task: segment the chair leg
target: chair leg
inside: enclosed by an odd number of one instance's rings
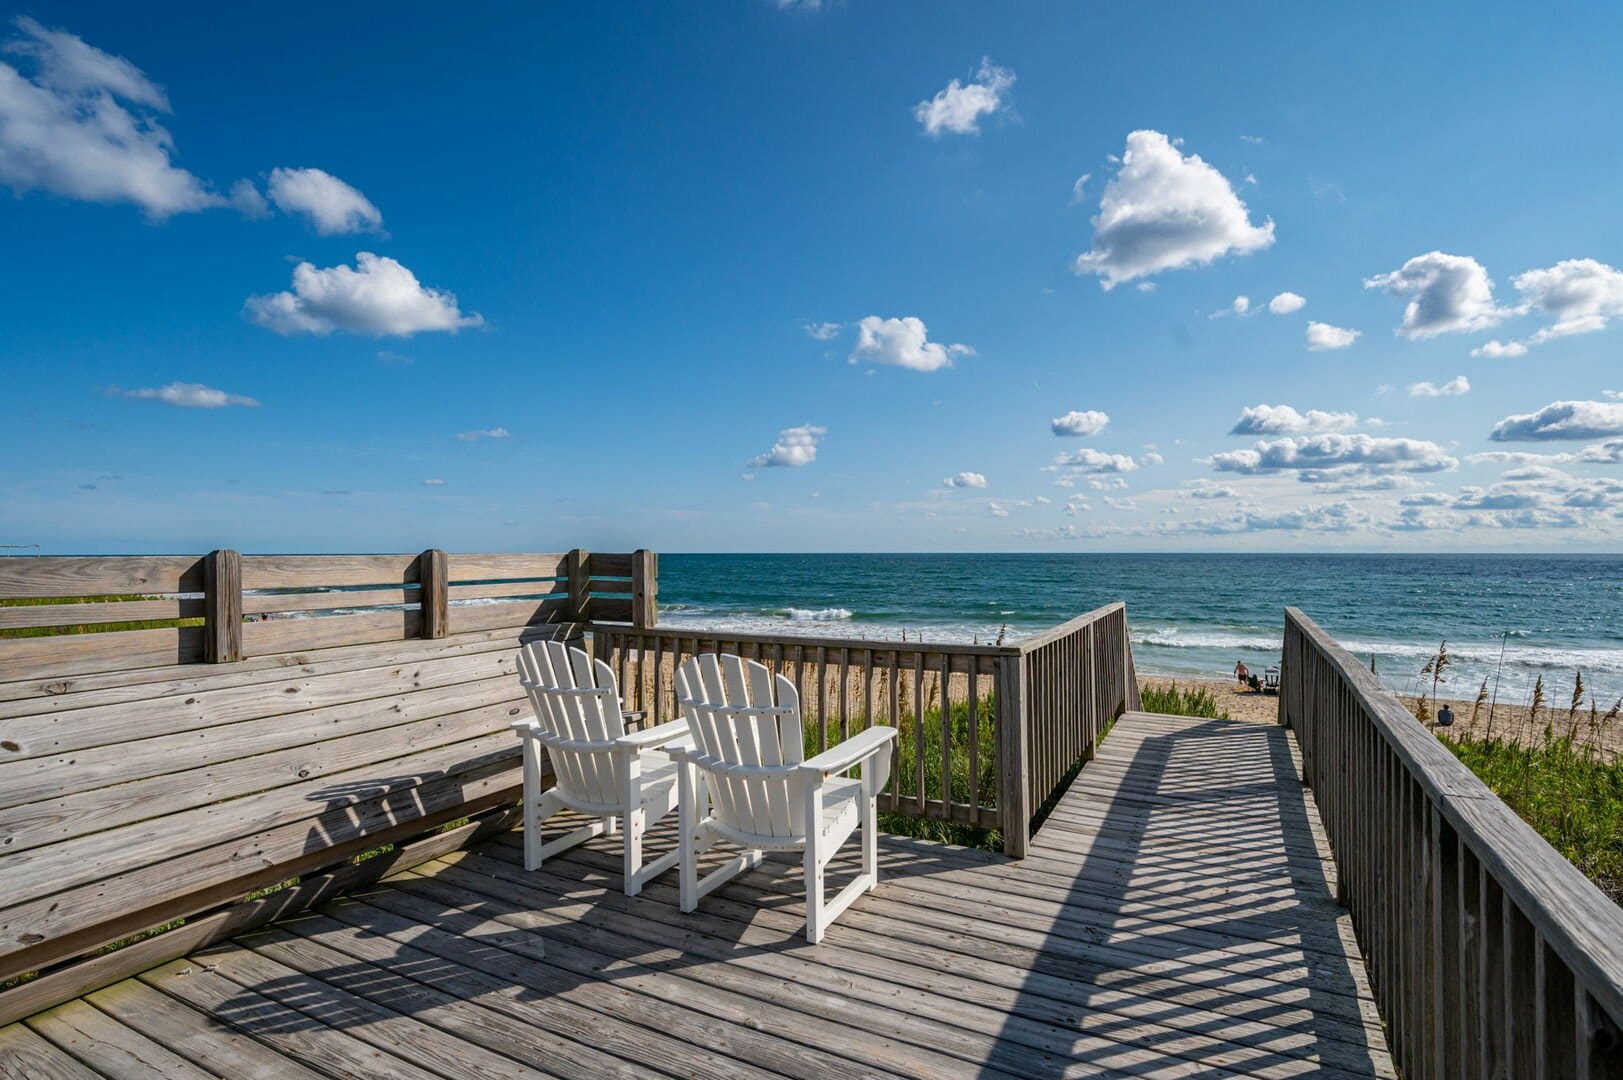
[[[541,863],[540,802],[542,795],[540,787],[541,765],[541,745],[538,739],[526,734],[522,739],[523,809],[524,851],[526,869],[531,870],[537,869]]]
[[[525,799],[524,814],[524,854],[526,871],[535,871],[541,869],[546,854],[541,825],[561,808],[550,790],[536,800]]]
[[[696,831],[704,809],[697,805],[699,796],[695,765],[686,760],[678,760],[679,865],[679,907],[683,913],[695,911],[698,900],[697,889],[698,885],[697,872],[698,851]]]
[[[623,885],[625,896],[635,896],[640,893],[642,883],[639,876],[642,864],[642,842],[645,825],[645,810],[638,808],[625,815],[624,832]]]
[[[806,899],[806,938],[809,943],[816,944],[822,939],[824,927],[824,862],[822,848],[822,778],[815,776],[807,779],[804,792],[806,839],[804,849],[804,872]]]
[[[863,810],[861,823],[862,841],[862,873],[868,881],[867,891],[872,891],[878,884],[876,794],[869,792],[865,781],[863,796]]]

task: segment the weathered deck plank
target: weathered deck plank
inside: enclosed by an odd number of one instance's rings
[[[795,869],[774,859],[718,891],[689,916],[678,911],[673,874],[628,899],[619,892],[619,852],[604,838],[527,873],[514,834],[428,863],[376,887],[105,990],[73,1006],[0,1031],[0,1045],[62,1075],[139,1074],[138,1063],[251,1067],[256,1075],[581,1076],[906,1076],[1045,1077],[1396,1076],[1344,911],[1334,903],[1334,868],[1288,732],[1258,725],[1131,714],[1121,720],[1035,835],[1026,860],[892,836],[881,843],[882,885],[835,922],[822,946],[806,946]],[[95,1033],[102,1044],[93,1057],[78,1037]],[[650,846],[670,843],[669,827],[652,833]],[[854,868],[847,856],[830,870],[836,878]]]

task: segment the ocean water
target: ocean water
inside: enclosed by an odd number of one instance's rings
[[[660,619],[665,624],[787,634],[804,633],[896,640],[903,630],[937,641],[1016,640],[1113,600],[1126,600],[1136,665],[1141,673],[1225,678],[1240,658],[1256,671],[1278,660],[1285,605],[1298,606],[1402,693],[1418,688],[1425,661],[1445,639],[1454,661],[1443,690],[1454,696],[1472,698],[1483,679],[1499,679],[1500,700],[1524,701],[1535,676],[1543,674],[1548,698],[1565,704],[1577,669],[1605,707],[1623,693],[1623,556],[1379,555],[849,555],[668,555],[660,559]]]

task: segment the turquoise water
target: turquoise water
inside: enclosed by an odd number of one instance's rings
[[[1239,658],[1255,669],[1277,660],[1285,605],[1299,606],[1368,664],[1372,655],[1383,681],[1402,692],[1418,685],[1425,660],[1445,638],[1455,661],[1446,688],[1457,696],[1472,697],[1483,679],[1500,675],[1502,700],[1523,698],[1534,676],[1544,674],[1549,699],[1565,702],[1576,668],[1606,706],[1623,691],[1623,556],[1363,555],[662,555],[660,566],[661,623],[756,631],[896,639],[904,629],[941,641],[993,641],[1003,631],[1011,641],[1116,599],[1127,602],[1136,664],[1141,673],[1225,677]]]

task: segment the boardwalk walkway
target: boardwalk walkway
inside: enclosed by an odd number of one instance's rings
[[[1026,860],[894,837],[880,845],[884,883],[840,918],[819,948],[803,943],[797,864],[770,861],[682,916],[673,872],[630,901],[618,893],[618,853],[602,839],[528,875],[512,834],[371,889],[0,1030],[0,1075],[94,1077],[380,1077],[633,1076],[726,1077],[1395,1076],[1345,913],[1333,903],[1333,868],[1288,735],[1282,728],[1131,713],[1117,725],[1041,827]]]

